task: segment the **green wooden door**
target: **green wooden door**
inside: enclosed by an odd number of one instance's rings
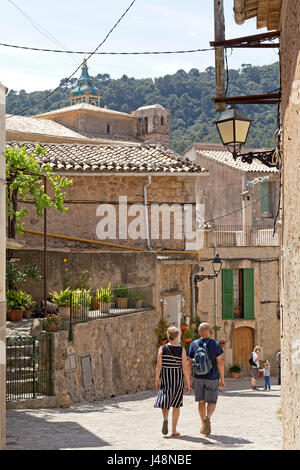
[[[234,299],[233,278],[233,269],[222,269],[222,317],[225,321],[225,319],[234,319]]]
[[[254,312],[254,269],[252,268],[247,268],[243,269],[243,304],[244,318],[247,319],[252,319],[255,317]]]

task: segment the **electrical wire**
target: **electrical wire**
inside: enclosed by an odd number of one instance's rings
[[[64,50],[61,52],[66,52],[67,48],[67,46],[62,43],[50,32],[39,23],[31,17],[23,10],[11,0],[8,0],[10,4],[16,8],[34,27],[38,32],[46,37],[52,42],[61,47]],[[76,58],[76,53],[73,53],[75,57],[71,56],[73,61],[77,64],[82,62],[80,57]]]
[[[123,51],[117,52],[100,52],[80,51],[64,50],[41,48],[15,45],[11,44],[4,43],[0,43],[0,46],[15,48],[25,50],[44,52],[57,53],[74,54],[89,55],[87,54],[100,55],[148,55],[171,54],[181,54],[201,52],[213,51],[217,48],[209,48],[197,49],[183,50],[161,51],[137,51],[121,52]]]
[[[17,115],[21,115],[24,112],[28,111],[28,110],[44,101],[56,92],[59,88],[70,80],[77,72],[83,64],[93,56],[106,41],[122,20],[126,15],[136,1],[137,0],[133,0],[120,17],[110,30],[108,32],[104,38],[98,45],[93,52],[91,52],[85,60],[81,63],[80,64],[71,75],[60,83],[60,85],[50,92],[45,96],[36,102],[31,105],[27,107],[22,109],[20,112],[10,116],[7,116],[6,119],[8,119],[12,117]]]

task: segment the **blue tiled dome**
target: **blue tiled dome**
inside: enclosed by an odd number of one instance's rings
[[[95,87],[92,86],[92,81],[90,75],[89,77],[88,68],[85,60],[82,66],[82,72],[80,77],[78,80],[77,85],[72,91],[73,96],[75,96],[87,94],[98,96],[99,94],[99,90]]]

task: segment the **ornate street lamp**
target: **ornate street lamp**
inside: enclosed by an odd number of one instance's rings
[[[212,262],[214,272],[216,277],[217,277],[221,270],[222,264],[222,262],[220,258],[218,252],[215,256],[214,260]]]
[[[227,107],[225,111],[221,113],[221,115],[216,124],[220,137],[224,146],[226,146],[232,154],[235,161],[242,147],[246,142],[252,120],[248,119],[244,113],[237,105],[232,105]]]
[[[223,145],[231,152],[235,161],[237,157],[241,157],[242,162],[251,164],[255,158],[269,167],[274,167],[279,168],[279,153],[277,149],[267,150],[266,151],[250,152],[242,154],[241,151],[242,146],[245,145],[249,132],[252,120],[246,117],[243,111],[236,105],[234,104],[228,106],[225,111],[221,113],[220,118],[215,122]]]
[[[214,274],[212,275],[206,275],[196,274],[195,279],[195,284],[205,279],[212,279],[217,278],[220,272],[221,272],[222,262],[219,256],[219,254],[216,254],[214,260],[213,258],[212,263]]]

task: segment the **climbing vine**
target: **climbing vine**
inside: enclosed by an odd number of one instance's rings
[[[43,217],[44,209],[52,206],[61,212],[65,212],[67,209],[64,205],[65,193],[63,189],[71,185],[72,181],[64,176],[54,173],[48,163],[43,163],[43,158],[47,151],[38,143],[35,149],[31,154],[27,152],[26,145],[21,147],[8,146],[6,149],[6,165],[7,199],[8,234],[9,238],[15,238],[16,233],[23,234],[24,230],[24,222],[21,221],[28,213],[27,209],[23,207],[17,207],[19,202],[31,201],[34,205],[38,217]],[[47,182],[47,193],[45,190],[45,179]]]

